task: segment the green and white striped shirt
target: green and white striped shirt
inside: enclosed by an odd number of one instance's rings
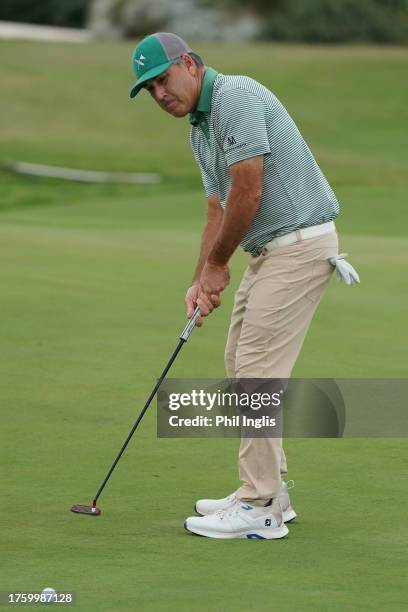
[[[265,244],[274,238],[298,229],[324,223],[335,219],[340,211],[337,199],[290,115],[270,90],[249,77],[225,75],[207,67],[203,81],[200,99],[196,111],[190,115],[191,129],[190,139],[193,151],[200,168],[204,186],[207,196],[218,194],[221,206],[225,207],[231,184],[230,165],[254,156],[264,155],[263,191],[259,207],[248,231],[240,243],[244,250],[256,256]]]

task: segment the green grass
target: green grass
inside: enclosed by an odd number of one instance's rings
[[[223,496],[237,485],[235,440],[157,440],[152,407],[100,501],[105,514],[95,520],[68,513],[70,503],[88,503],[176,342],[184,322],[183,297],[193,269],[205,207],[198,174],[187,142],[188,125],[160,113],[145,95],[133,103],[126,98],[132,79],[128,66],[130,44],[59,45],[9,42],[0,44],[2,81],[0,162],[10,159],[94,169],[162,172],[163,185],[147,187],[81,185],[0,174],[1,398],[2,515],[0,520],[2,551],[1,590],[39,589],[48,586],[77,593],[76,610],[221,611],[252,607],[284,610],[404,610],[407,593],[403,565],[406,549],[406,441],[397,439],[345,440],[287,440],[290,474],[297,482],[292,501],[300,515],[285,540],[273,543],[213,541],[186,535],[182,526],[197,496]],[[293,374],[310,377],[406,377],[407,218],[406,203],[408,152],[405,143],[408,51],[400,49],[213,45],[199,49],[210,63],[224,72],[245,72],[269,85],[288,107],[337,192],[343,209],[338,221],[342,250],[348,251],[362,278],[362,285],[351,290],[332,281],[315,319]],[[223,377],[222,355],[233,294],[246,260],[241,252],[232,261],[232,285],[225,293],[223,305],[191,339],[174,365],[173,377]]]

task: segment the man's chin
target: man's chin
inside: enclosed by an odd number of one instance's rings
[[[173,116],[177,118],[185,117],[188,113],[188,111],[177,109],[173,109],[175,110],[168,110],[167,112]]]
[[[183,117],[187,115],[189,111],[184,108],[177,105],[175,108],[164,108],[165,111],[169,114],[175,117]]]

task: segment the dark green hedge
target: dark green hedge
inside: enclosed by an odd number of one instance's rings
[[[1,20],[70,27],[81,27],[85,26],[89,0],[0,0],[0,20]]]
[[[404,0],[282,0],[276,9],[268,13],[263,35],[266,38],[284,41],[296,41],[326,43],[359,42],[391,43],[402,44],[408,43],[408,2]]]

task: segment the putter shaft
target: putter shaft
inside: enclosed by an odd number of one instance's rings
[[[124,452],[134,433],[151,403],[166,375],[182,347],[188,339],[195,326],[195,322],[200,313],[198,305],[183,331],[181,335],[177,346],[165,367],[153,390],[150,394],[144,406],[122,446],[99,488],[92,502],[92,506],[96,507],[97,500],[105,487],[111,475]]]

